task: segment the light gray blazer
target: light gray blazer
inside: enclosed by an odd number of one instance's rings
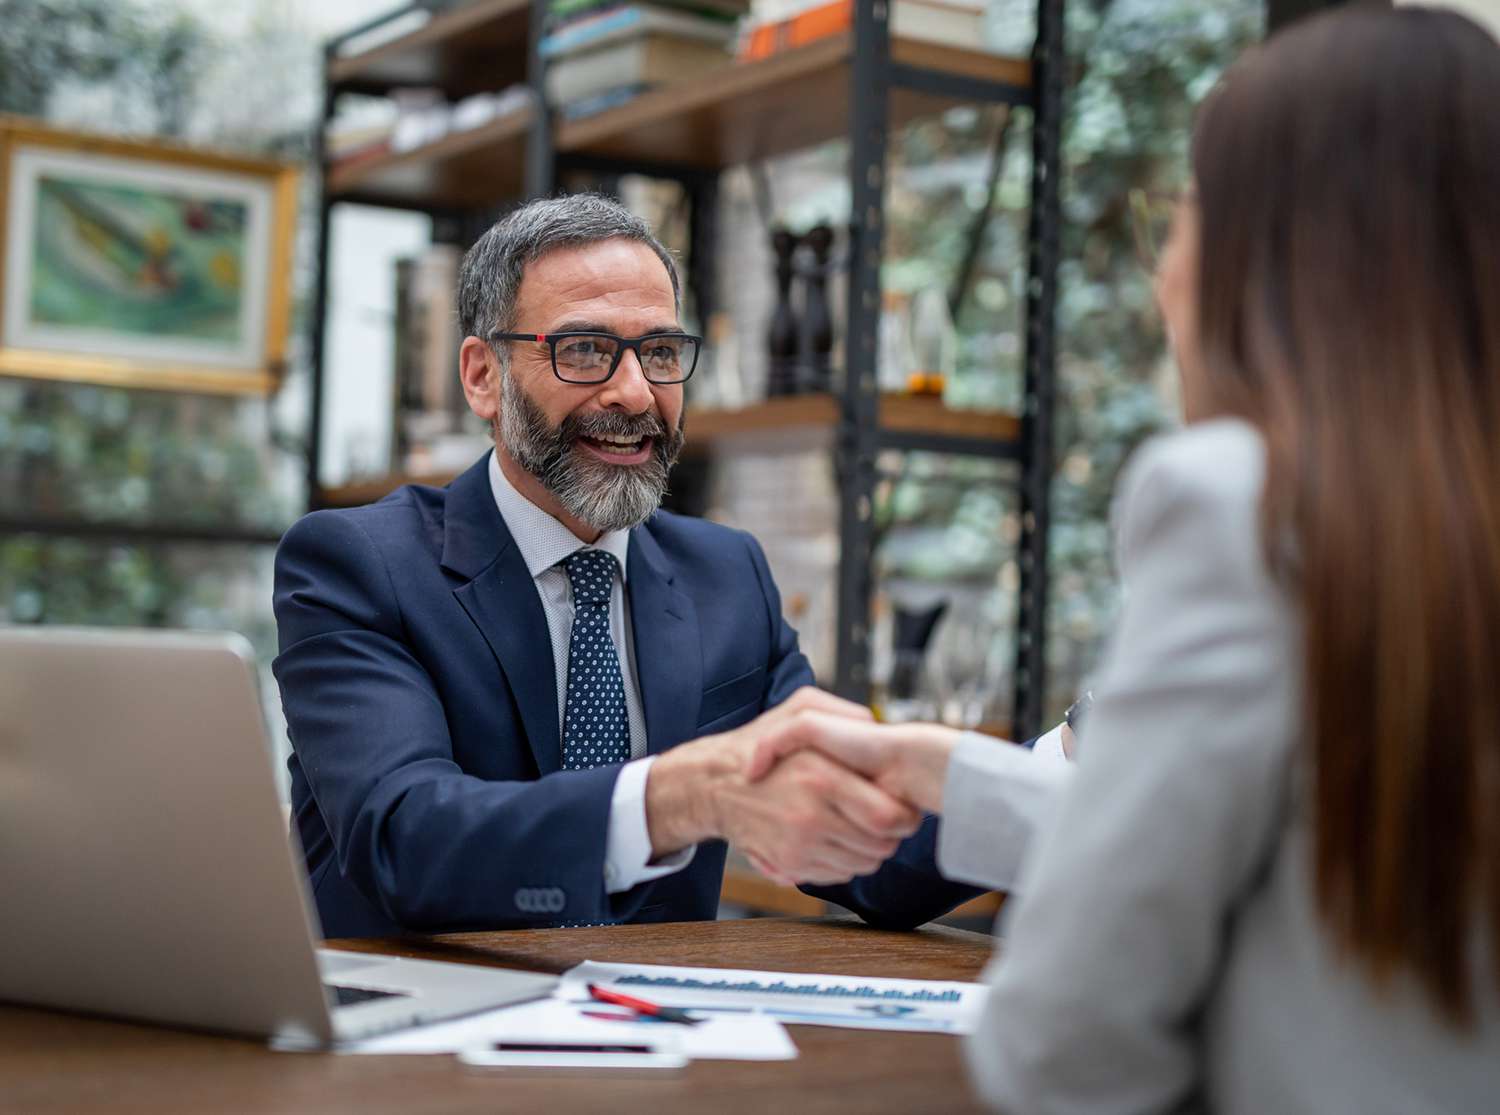
[[[1300,762],[1301,641],[1297,615],[1266,574],[1258,539],[1264,446],[1251,426],[1218,420],[1163,438],[1139,452],[1121,483],[1115,518],[1125,604],[1116,636],[1094,688],[1096,698],[1071,777],[1039,782],[1035,845],[1024,862],[1002,949],[984,976],[993,988],[981,1027],[967,1046],[977,1088],[994,1106],[1010,1112],[1150,1112],[1206,1109],[1248,1115],[1424,1115],[1436,1112],[1500,1112],[1500,1009],[1490,956],[1476,955],[1473,981],[1481,1015],[1476,1030],[1460,1035],[1440,1024],[1411,985],[1382,996],[1334,952],[1314,909],[1310,876],[1310,838]],[[994,845],[993,807],[1016,797],[989,770],[1001,745],[964,741],[950,770],[939,861],[947,874],[985,884],[984,863],[1008,858]]]

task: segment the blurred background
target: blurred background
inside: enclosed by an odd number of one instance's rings
[[[285,160],[299,166],[285,362],[272,392],[224,394],[0,376],[0,622],[229,628],[248,635],[266,664],[275,653],[270,567],[278,534],[308,507],[373,499],[405,476],[443,478],[479,457],[484,437],[457,404],[451,285],[459,248],[500,209],[457,223],[443,213],[363,203],[357,183],[375,167],[410,166],[466,128],[494,126],[517,102],[508,77],[457,104],[421,90],[328,92],[326,64],[375,52],[466,6],[417,4],[393,24],[382,0],[0,0],[0,111],[70,129]],[[1066,6],[1066,90],[1061,127],[1061,246],[1056,304],[1057,377],[1046,612],[1046,717],[1055,719],[1087,681],[1116,608],[1106,515],[1117,470],[1137,442],[1178,419],[1173,375],[1149,280],[1150,244],[1184,175],[1192,108],[1237,53],[1266,32],[1263,0],[1074,0]],[[881,390],[939,400],[944,411],[1002,414],[1021,404],[1031,151],[1028,113],[960,105],[891,130],[879,345]],[[1019,515],[1006,461],[906,451],[882,457],[877,489],[871,680],[888,713],[1007,729],[1012,713]],[[719,174],[711,226],[714,312],[687,324],[710,337],[704,365],[689,387],[691,415],[739,411],[775,394],[806,394],[777,361],[776,318],[788,308],[777,279],[776,231],[831,230],[826,254],[797,255],[798,313],[824,299],[832,366],[843,343],[842,279],[818,260],[838,259],[849,215],[848,141],[839,136]],[[741,525],[760,536],[820,679],[834,672],[839,482],[826,439],[775,429],[758,441],[714,440],[712,452],[686,461],[674,484],[674,506]],[[618,193],[685,254],[691,237],[681,186],[626,174],[590,182]],[[984,52],[1027,57],[1035,34],[1036,5],[1025,0],[968,4]],[[568,5],[557,5],[556,109],[563,120],[604,119],[640,89],[567,87]],[[724,21],[724,60],[777,48],[754,30],[789,23],[815,4],[755,0]],[[326,189],[343,193],[321,241]],[[318,265],[326,256],[326,304],[319,314]],[[330,39],[358,32],[324,57]]]

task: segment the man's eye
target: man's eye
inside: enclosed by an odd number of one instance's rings
[[[561,353],[571,357],[587,357],[597,355],[598,351],[597,343],[592,340],[571,341],[561,347]]]

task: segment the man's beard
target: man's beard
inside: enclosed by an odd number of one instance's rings
[[[643,522],[656,510],[667,490],[668,475],[681,450],[684,439],[682,421],[670,432],[660,417],[652,413],[630,415],[607,411],[570,415],[553,429],[539,405],[522,389],[507,369],[502,373],[502,405],[499,429],[501,441],[513,459],[553,494],[567,514],[600,532],[628,529]],[[639,465],[610,465],[575,443],[581,436],[595,438],[603,436],[652,437],[651,459]]]

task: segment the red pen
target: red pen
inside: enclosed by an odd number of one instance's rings
[[[597,1001],[626,1007],[638,1013],[664,1021],[685,1024],[695,1024],[702,1020],[691,1017],[684,1009],[659,1005],[623,994],[591,983],[586,986],[590,997]]]

